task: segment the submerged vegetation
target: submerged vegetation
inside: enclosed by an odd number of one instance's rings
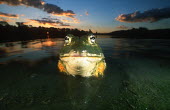
[[[57,108],[63,110],[90,110],[88,109],[101,110],[105,109],[110,110],[124,110],[122,109],[131,110],[165,110],[169,108],[170,99],[169,90],[170,86],[170,81],[168,75],[169,71],[169,66],[159,67],[156,63],[155,65],[147,64],[135,64],[135,62],[129,64],[128,66],[132,66],[135,68],[130,68],[123,72],[123,71],[119,69],[126,65],[122,62],[114,68],[113,72],[118,72],[124,76],[129,75],[124,79],[120,79],[117,76],[116,78],[114,73],[107,74],[104,78],[87,78],[67,76],[57,72],[54,74],[50,70],[48,74],[42,74],[42,72],[38,72],[33,71],[33,68],[41,66],[51,69],[51,64],[55,62],[45,65],[48,60],[54,61],[54,58],[50,58],[38,63],[34,65],[36,67],[28,67],[21,70],[15,68],[24,67],[23,63],[11,62],[9,66],[11,66],[10,72],[6,65],[1,65],[0,68],[4,70],[5,74],[0,79],[4,78],[10,80],[1,80],[0,88],[0,110],[16,110],[20,109],[25,110],[30,110],[34,109],[39,110],[43,109],[50,110],[54,110]],[[158,69],[151,69],[147,71],[144,70],[151,67],[150,66],[156,67]],[[141,67],[142,65],[146,65],[147,67],[144,66],[142,70]],[[167,67],[168,71],[163,71]],[[12,75],[11,71],[15,71]],[[113,62],[112,62],[112,64],[118,64]],[[138,65],[135,67],[132,65]],[[117,78],[119,81],[115,81]],[[23,75],[23,71],[25,71]]]

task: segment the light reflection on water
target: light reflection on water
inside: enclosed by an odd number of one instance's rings
[[[170,70],[169,58],[170,50],[170,40],[152,39],[129,39],[111,38],[108,36],[98,36],[97,41],[102,48],[105,56],[107,67],[104,77],[100,78],[89,78],[75,77],[66,75],[59,72],[57,68],[58,56],[60,48],[63,46],[64,40],[63,38],[49,39],[13,42],[5,43],[0,43],[0,98],[5,103],[8,101],[9,106],[7,107],[3,105],[2,107],[8,109],[15,105],[19,110],[21,106],[31,106],[40,108],[45,105],[50,105],[48,109],[52,108],[59,109],[79,109],[92,109],[96,110],[101,109],[113,109],[112,107],[118,105],[115,101],[114,97],[119,96],[121,90],[125,92],[123,88],[127,89],[128,81],[132,81],[142,79],[152,79],[157,80],[155,74],[162,78],[168,80],[167,75]],[[127,97],[136,97],[131,94]],[[24,103],[17,102],[18,100]],[[125,106],[127,104],[121,103]],[[164,102],[165,105],[168,102]],[[133,103],[133,101],[129,103]]]
[[[59,39],[42,39],[30,41],[23,41],[15,42],[1,43],[0,46],[0,57],[1,57],[0,61],[1,63],[5,61],[19,59],[31,60],[32,59],[36,60],[37,59],[41,59],[47,57],[53,56],[57,56],[59,51],[59,50],[63,44],[63,39],[57,38]]]
[[[136,54],[141,52],[141,54],[146,54],[150,55],[154,53],[156,57],[157,56],[164,57],[165,54],[169,54],[170,50],[169,52],[170,41],[157,39],[156,40],[152,39],[127,39],[115,38],[111,38],[108,36],[104,35],[100,36],[98,35],[97,41],[102,48],[106,56],[110,56],[109,55],[116,58],[121,57],[131,57],[130,53],[131,54]],[[58,55],[59,49],[63,46],[64,40],[61,38],[58,38],[54,39],[43,39],[27,41],[11,42],[4,43],[0,43],[0,54],[1,60],[6,57],[14,56],[16,55],[24,57],[24,55],[25,55],[32,52],[33,54],[39,51],[40,51],[45,55],[44,53],[54,53],[50,55],[53,56]]]

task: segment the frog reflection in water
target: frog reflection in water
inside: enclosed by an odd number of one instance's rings
[[[70,34],[65,37],[65,42],[64,46],[60,51],[60,59],[58,63],[58,65],[60,72],[64,72],[73,76],[78,75],[85,77],[94,76],[99,77],[97,76],[102,76],[104,71],[106,67],[106,62],[105,64],[104,56],[101,49],[95,40],[95,36],[93,34],[89,34],[85,36],[80,37],[80,38]]]

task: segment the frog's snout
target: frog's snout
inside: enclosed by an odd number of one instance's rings
[[[87,56],[87,51],[85,50],[80,51],[72,50],[69,52],[69,56],[72,57],[83,57]]]

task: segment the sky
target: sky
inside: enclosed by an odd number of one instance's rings
[[[62,28],[76,28],[82,30],[87,30],[91,29],[94,32],[105,33],[120,30],[125,30],[134,28],[145,27],[149,29],[161,29],[170,28],[170,0],[0,0],[0,22],[7,22],[11,25],[16,25],[16,22],[22,22],[26,25],[49,27]]]

